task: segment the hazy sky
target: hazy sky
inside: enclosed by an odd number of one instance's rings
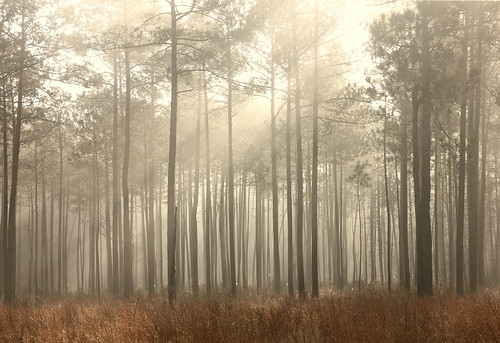
[[[365,72],[372,67],[371,58],[366,51],[366,44],[369,38],[368,26],[370,22],[383,12],[387,12],[404,6],[404,1],[400,0],[353,0],[342,3],[345,7],[342,14],[339,16],[338,27],[338,36],[346,52],[350,53],[350,59],[352,62],[352,71],[347,77],[349,81],[354,81],[358,83],[363,82],[365,78]],[[332,1],[339,2],[339,0],[329,0]]]

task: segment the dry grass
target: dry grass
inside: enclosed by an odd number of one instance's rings
[[[70,297],[63,299],[14,304],[10,306],[0,305],[0,342],[500,342],[500,294],[493,292],[462,298],[444,294],[426,299],[418,299],[413,296],[388,296],[381,292],[359,293],[325,294],[318,299],[301,301],[296,299],[249,296],[239,299],[224,297],[193,299],[184,296],[173,307],[166,304],[163,298],[148,299],[136,299],[132,301],[114,300],[110,298],[99,301],[89,299]]]

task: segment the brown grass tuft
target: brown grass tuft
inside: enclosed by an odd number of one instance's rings
[[[235,299],[225,296],[195,299],[184,296],[173,306],[166,305],[165,299],[159,297],[151,299],[139,298],[128,301],[104,297],[101,301],[78,297],[69,297],[56,300],[24,301],[11,305],[0,305],[0,342],[500,342],[500,294],[492,292],[461,298],[448,294],[441,294],[432,298],[419,299],[414,296],[397,295],[390,297],[381,292],[325,294],[318,299],[303,300],[266,296],[251,296]]]

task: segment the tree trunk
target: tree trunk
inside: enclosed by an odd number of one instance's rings
[[[414,166],[415,200],[417,224],[416,230],[417,252],[417,292],[419,296],[426,295],[432,295],[433,291],[432,276],[432,240],[430,218],[430,166],[431,144],[431,122],[430,63],[429,36],[428,27],[428,4],[421,4],[422,46],[422,112],[420,118],[418,118],[418,104],[414,113],[414,137]]]
[[[106,139],[104,142],[104,164],[105,187],[105,214],[106,236],[107,270],[107,278],[108,288],[110,292],[113,292],[113,286],[112,282],[113,278],[112,249],[111,225],[110,210],[110,195],[109,168],[109,164],[108,143]]]
[[[50,226],[49,249],[49,255],[50,253],[49,260],[49,291],[51,294],[54,290],[54,243],[54,194],[53,183],[51,183],[51,189],[50,191],[51,195],[51,199]],[[82,278],[82,282],[83,284],[83,280]]]
[[[387,160],[387,112],[384,108],[384,170],[384,174],[385,196],[386,200],[387,222],[387,274],[388,290],[391,294],[391,280],[392,276],[391,269],[391,217],[389,199],[388,181]]]
[[[206,73],[204,71],[203,76],[204,109],[205,121],[205,142],[206,156],[205,161],[206,175],[206,186],[205,229],[205,269],[207,294],[210,295],[212,290],[212,283],[211,276],[212,272],[211,255],[211,243],[212,227],[211,223],[212,219],[211,216],[212,206],[211,202],[210,161],[210,146],[208,101]]]
[[[479,225],[479,212],[478,189],[479,184],[478,180],[479,168],[479,128],[481,99],[480,94],[481,90],[480,81],[480,71],[482,60],[481,38],[478,36],[478,42],[475,61],[476,67],[474,72],[478,72],[476,78],[471,80],[473,88],[470,95],[468,125],[467,169],[468,215],[469,241],[469,275],[470,291],[474,293],[477,289],[478,277],[478,262],[479,252],[478,247]],[[471,56],[471,63],[475,62],[473,56]],[[471,69],[471,78],[473,78]]]
[[[477,140],[476,146],[478,150],[476,163],[478,170],[477,187],[480,191],[477,193],[479,197],[477,207],[478,212],[477,233],[477,279],[478,287],[484,287],[485,272],[484,249],[485,213],[486,181],[486,166],[488,134],[487,128],[489,123],[488,113],[484,113],[484,101],[482,101],[482,65],[483,61],[482,42],[482,28],[478,27],[479,33],[477,51],[478,49],[477,68],[478,78],[476,86],[475,97],[476,106],[475,123],[475,136]],[[479,184],[479,132],[480,126],[482,127],[481,160],[481,184]],[[479,25],[481,25],[482,18],[479,18]],[[480,117],[483,117],[480,125]]]
[[[303,193],[302,141],[301,138],[301,121],[300,100],[301,92],[298,59],[296,14],[294,14],[293,23],[293,61],[295,77],[295,102],[296,124],[296,142],[297,146],[296,157],[296,170],[297,204],[297,253],[298,289],[300,298],[305,298],[306,294],[305,290],[304,269],[303,246],[303,204],[304,200]]]
[[[117,52],[115,49],[113,52],[113,133],[112,137],[113,141],[112,162],[112,173],[113,177],[112,190],[112,200],[113,204],[112,211],[112,235],[113,239],[112,260],[113,269],[112,284],[112,292],[117,295],[119,292],[119,265],[118,258],[119,254],[118,241],[118,234],[119,228],[118,223],[120,212],[120,208],[118,171],[119,167],[118,156],[118,87]]]
[[[42,254],[41,258],[42,274],[42,286],[43,294],[46,295],[48,294],[48,281],[49,277],[48,268],[48,248],[47,225],[47,210],[46,187],[45,172],[46,171],[42,170],[42,200],[41,233],[41,240]]]
[[[318,181],[318,85],[319,81],[318,68],[318,0],[315,0],[315,25],[314,64],[313,87],[313,127],[312,170],[312,179],[311,212],[312,220],[311,224],[312,244],[312,297],[318,297],[319,293],[318,262]]]
[[[256,271],[257,291],[259,292],[262,288],[263,281],[262,278],[262,230],[262,211],[260,190],[258,176],[256,173],[255,178],[255,203],[256,207],[255,224],[255,244],[256,266]]]
[[[225,195],[224,184],[224,174],[221,169],[222,174],[221,179],[220,191],[219,214],[219,228],[220,242],[221,260],[221,264],[222,280],[224,289],[226,290],[228,285],[227,257],[226,244],[226,237],[225,220],[226,216],[225,205],[225,200],[224,193]]]
[[[272,173],[272,199],[273,207],[272,211],[273,225],[273,258],[274,266],[273,270],[274,274],[273,279],[273,289],[275,294],[279,294],[281,286],[280,275],[279,244],[278,201],[278,197],[277,164],[276,131],[275,99],[275,76],[274,53],[274,31],[271,38],[271,114],[271,149],[272,157],[271,155]]]
[[[200,143],[201,111],[202,102],[201,95],[202,91],[201,86],[201,76],[199,79],[197,118],[196,124],[195,163],[195,169],[194,190],[192,202],[190,218],[191,232],[190,236],[191,254],[191,271],[192,291],[195,296],[199,295],[198,274],[198,240],[197,217],[199,192],[200,156]]]
[[[453,194],[452,160],[457,157],[451,152],[452,148],[450,147],[448,158],[446,158],[447,162],[448,175],[446,180],[447,182],[448,204],[447,209],[448,233],[449,234],[448,245],[448,254],[449,282],[449,286],[451,289],[455,288],[455,283],[456,277],[455,273],[456,269],[455,239],[454,214],[455,204]]]
[[[12,164],[10,200],[8,218],[8,230],[6,240],[6,248],[4,251],[4,296],[5,302],[9,303],[13,301],[15,297],[16,287],[16,222],[18,173],[19,169],[19,158],[21,138],[23,99],[24,84],[25,52],[26,47],[25,12],[24,1],[21,1],[21,15],[22,19],[21,28],[21,40],[20,44],[21,48],[19,63],[19,72],[17,92],[17,105],[12,144]]]
[[[8,159],[8,141],[7,137],[8,133],[8,123],[7,100],[6,80],[2,77],[2,136],[3,158],[2,196],[1,229],[0,227],[1,233],[0,235],[1,239],[0,264],[0,276],[2,276],[0,282],[0,295],[4,295],[5,275],[4,273],[5,261],[7,257],[7,246],[8,224],[8,205],[9,199],[8,186],[8,168],[9,164]],[[0,68],[4,70],[3,62],[3,58],[0,61]],[[2,49],[2,55],[5,49]]]
[[[132,230],[130,222],[129,203],[129,192],[128,181],[130,154],[130,139],[131,103],[131,86],[130,73],[129,50],[125,50],[125,64],[126,82],[125,115],[125,122],[124,131],[125,135],[124,156],[122,174],[123,213],[123,237],[124,243],[123,267],[124,269],[123,276],[124,298],[130,298],[133,293],[133,283],[132,266],[133,262],[132,239]]]
[[[439,217],[438,213],[439,207],[438,208],[439,200],[440,192],[441,192],[439,183],[440,181],[440,174],[439,163],[440,165],[439,156],[439,150],[438,146],[437,137],[435,137],[435,150],[434,157],[435,155],[434,174],[434,236],[434,279],[436,284],[439,284],[439,249]]]
[[[228,92],[227,96],[228,108],[227,116],[228,124],[228,210],[229,248],[231,295],[236,296],[236,277],[235,244],[235,217],[234,182],[233,146],[232,107],[232,86],[233,88],[232,79],[232,69],[231,42],[228,34],[227,49],[228,77]]]
[[[464,295],[464,223],[465,201],[466,154],[466,132],[467,96],[468,88],[467,84],[468,48],[468,15],[465,13],[464,36],[462,51],[461,80],[462,82],[460,112],[460,116],[459,167],[458,193],[457,208],[456,249],[456,291],[459,296]]]
[[[178,87],[177,52],[177,18],[175,0],[171,0],[171,33],[172,37],[171,66],[172,79],[171,80],[171,103],[170,124],[169,147],[168,172],[167,206],[167,243],[168,265],[168,295],[169,303],[172,305],[176,297],[177,286],[176,285],[176,256],[175,252],[176,248],[176,234],[175,177],[176,150],[177,132],[177,109]]]
[[[403,277],[404,289],[409,292],[410,288],[410,277],[409,258],[408,235],[408,139],[407,135],[408,117],[408,112],[406,107],[402,112],[401,121],[401,128],[402,132],[401,139],[401,182],[400,205],[400,214],[399,218],[400,220],[399,225],[400,235],[402,242],[401,246],[403,250],[403,261],[399,262],[403,264],[403,269],[404,273]]]
[[[39,271],[38,265],[39,257],[38,249],[39,245],[39,223],[38,190],[38,140],[35,140],[34,159],[34,170],[35,182],[34,186],[35,186],[34,206],[35,212],[33,229],[34,231],[34,284],[35,296],[38,297],[39,295],[38,271]]]
[[[162,223],[163,189],[163,170],[161,162],[159,168],[158,192],[157,207],[157,216],[158,220],[157,225],[157,233],[158,237],[157,239],[158,255],[157,259],[158,265],[158,277],[157,275],[158,283],[157,290],[162,293],[163,289],[163,227]]]
[[[59,185],[58,208],[58,288],[58,294],[61,294],[62,290],[62,265],[63,253],[62,251],[63,247],[62,243],[63,237],[63,199],[63,143],[62,130],[60,125],[59,128],[58,137],[59,159]],[[59,115],[59,121],[61,118]]]
[[[287,197],[287,219],[288,239],[288,243],[287,247],[288,251],[288,290],[290,298],[294,295],[293,263],[293,203],[292,186],[291,163],[291,79],[291,71],[289,67],[287,75],[287,107],[286,112],[286,159]]]
[[[155,167],[153,162],[150,162],[149,180],[149,204],[148,208],[149,212],[148,230],[147,237],[147,259],[148,281],[148,291],[150,295],[155,293],[155,274],[156,269],[155,256],[155,219],[154,215],[155,191]]]

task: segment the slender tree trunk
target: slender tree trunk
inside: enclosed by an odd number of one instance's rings
[[[206,75],[204,71],[203,76],[204,109],[205,121],[205,146],[206,156],[205,160],[206,178],[206,187],[205,230],[205,270],[207,294],[210,295],[212,290],[212,280],[211,276],[212,272],[211,255],[211,250],[212,220],[211,216],[212,206],[211,202],[210,161],[210,150],[209,117],[208,105],[207,82]]]
[[[28,240],[29,252],[28,251],[29,257],[28,280],[28,295],[32,297],[33,285],[33,262],[34,258],[33,249],[33,239],[34,215],[34,211],[33,196],[31,188],[28,195],[29,201],[29,216],[28,220],[29,224]]]
[[[78,215],[77,219],[78,223],[77,228],[77,237],[76,258],[76,263],[77,283],[77,293],[82,293],[83,289],[82,285],[80,284],[84,282],[83,281],[80,276],[81,276],[81,221],[81,200],[80,195],[79,193],[77,197],[78,207]]]
[[[58,294],[61,294],[62,290],[62,265],[63,253],[62,251],[63,247],[62,243],[63,237],[63,199],[63,144],[62,129],[59,125],[58,139],[59,157],[59,185],[58,208],[58,289]],[[61,117],[58,118],[61,120]]]
[[[107,270],[107,278],[108,288],[110,292],[113,292],[113,286],[112,282],[113,278],[112,247],[111,227],[110,208],[110,195],[109,168],[109,164],[108,143],[106,139],[104,142],[104,161],[105,191],[105,214],[106,236]]]
[[[2,198],[1,230],[0,236],[1,238],[0,265],[0,295],[4,295],[5,276],[4,272],[5,260],[7,257],[8,221],[9,200],[8,185],[9,187],[8,180],[9,176],[8,169],[9,165],[8,158],[8,123],[7,100],[7,91],[5,78],[2,78],[2,137],[3,157]],[[3,58],[0,61],[0,68],[4,70],[3,62]],[[1,54],[4,54],[4,48]]]
[[[149,204],[148,208],[149,212],[149,217],[147,239],[147,254],[148,286],[148,291],[150,295],[155,294],[155,275],[156,268],[155,253],[155,216],[154,210],[155,198],[155,167],[153,162],[150,162],[149,180]]]
[[[129,190],[128,181],[130,154],[130,139],[131,103],[131,89],[129,53],[129,50],[125,50],[126,95],[125,102],[125,124],[124,129],[125,137],[124,156],[122,174],[123,213],[123,241],[124,239],[123,266],[124,270],[123,275],[124,298],[130,298],[133,293],[133,283],[132,266],[133,262],[132,239],[132,230],[130,220],[129,205]]]
[[[456,276],[455,274],[456,270],[455,227],[453,217],[454,219],[454,211],[456,203],[454,203],[453,188],[452,159],[455,159],[456,157],[452,152],[450,147],[448,158],[446,158],[447,162],[447,167],[448,171],[447,180],[448,204],[447,210],[448,232],[449,235],[448,244],[449,287],[454,290],[455,286]]]
[[[467,169],[468,215],[469,243],[469,280],[471,292],[476,292],[478,284],[478,269],[479,251],[478,247],[479,227],[479,212],[478,190],[479,182],[478,178],[479,170],[479,129],[481,100],[480,93],[480,78],[482,58],[481,39],[479,36],[475,59],[471,56],[471,63],[475,62],[476,66],[477,78],[472,80],[474,84],[470,95],[468,125]]]
[[[112,185],[112,200],[113,204],[112,211],[112,236],[113,238],[112,245],[113,243],[112,256],[113,274],[112,279],[112,293],[119,294],[119,264],[118,259],[119,253],[118,242],[119,244],[118,234],[119,228],[118,224],[120,212],[119,185],[119,177],[118,172],[119,168],[118,155],[118,76],[117,63],[118,65],[117,56],[118,54],[115,48],[113,51],[113,133],[112,138],[113,142],[112,159],[112,174],[113,178]]]
[[[271,147],[272,181],[272,196],[273,208],[272,212],[273,224],[273,256],[274,266],[273,270],[274,274],[273,279],[273,289],[275,294],[279,294],[281,286],[280,275],[279,244],[279,237],[278,200],[279,196],[278,192],[277,169],[277,159],[276,136],[276,126],[275,103],[275,76],[274,53],[274,31],[271,38],[272,45],[271,50],[271,139],[272,143]]]
[[[312,297],[318,297],[319,293],[318,260],[318,85],[319,81],[318,62],[318,0],[315,0],[315,27],[314,62],[313,89],[313,127],[312,170],[312,183],[311,208],[312,224],[311,228],[312,238]]]
[[[292,186],[291,163],[291,79],[291,71],[289,67],[287,75],[287,105],[286,128],[286,159],[287,199],[287,219],[288,239],[288,243],[287,247],[288,251],[288,290],[290,298],[294,295],[293,261],[293,203]]]
[[[377,194],[373,193],[370,199],[370,268],[370,282],[375,283],[377,279],[376,266],[376,236],[375,217],[376,199],[376,195]]]
[[[231,293],[234,297],[236,294],[236,272],[235,249],[235,217],[234,182],[233,146],[232,105],[232,91],[233,83],[231,47],[232,47],[231,40],[228,33],[227,46],[228,80],[228,92],[227,96],[228,108],[227,118],[228,122],[228,215],[229,243],[230,280],[231,288]]]
[[[391,294],[391,280],[392,276],[391,269],[391,217],[389,199],[388,179],[387,162],[387,113],[384,109],[384,174],[385,196],[386,200],[387,222],[387,272],[388,290]]]
[[[403,269],[404,273],[403,277],[404,289],[409,292],[410,288],[410,277],[408,237],[408,139],[407,135],[408,117],[408,111],[405,109],[402,114],[401,128],[402,132],[401,139],[401,182],[400,205],[400,221],[399,226],[402,243],[403,255],[402,253],[403,260],[399,262],[403,264]]]
[[[49,281],[49,291],[51,294],[54,290],[54,234],[54,192],[53,183],[51,183],[51,189],[50,191],[51,195],[51,199],[50,226],[49,249],[49,255],[50,253],[49,260],[49,276],[50,280]],[[82,282],[83,284],[83,279]]]
[[[340,272],[340,289],[343,290],[346,282],[348,273],[347,256],[347,237],[345,228],[346,224],[346,216],[345,214],[346,210],[343,186],[343,162],[342,155],[340,152],[338,161],[340,169],[339,186],[339,193],[338,191],[339,199],[339,212],[338,210],[339,218],[340,244],[340,257],[339,264],[341,269]],[[335,161],[337,162],[337,158]]]
[[[433,291],[432,276],[432,240],[430,218],[430,166],[431,144],[431,123],[430,60],[428,20],[428,4],[421,4],[422,48],[422,112],[419,121],[418,114],[418,105],[416,111],[414,111],[414,126],[413,130],[417,132],[417,135],[414,134],[414,169],[415,197],[417,223],[416,233],[417,249],[417,291],[418,295],[432,295]]]
[[[172,75],[171,84],[171,103],[170,124],[169,147],[168,172],[167,206],[167,243],[168,265],[168,295],[169,303],[172,304],[176,297],[177,286],[176,285],[176,262],[175,258],[176,242],[176,224],[175,173],[177,133],[177,108],[178,86],[177,53],[177,18],[175,0],[171,0],[171,36],[172,42],[171,61],[171,71]]]
[[[220,191],[219,212],[219,232],[220,240],[221,262],[221,269],[223,286],[225,290],[227,290],[228,282],[227,260],[225,224],[226,211],[225,210],[225,198],[224,193],[225,195],[224,184],[224,173],[221,169],[222,174],[221,179]]]
[[[499,184],[500,179],[497,173],[495,173],[495,192],[496,200],[495,198],[496,222],[496,235],[495,244],[496,248],[494,252],[494,277],[496,282],[498,282],[500,273],[500,249],[498,248],[500,245],[500,195]],[[495,150],[495,170],[498,170],[498,150]]]
[[[42,255],[41,259],[42,271],[42,284],[43,294],[47,295],[49,291],[49,286],[48,282],[49,280],[48,257],[48,248],[47,225],[47,210],[46,187],[45,170],[42,171],[42,208],[41,225]],[[45,168],[42,166],[43,169]]]
[[[95,249],[96,224],[97,220],[96,198],[96,190],[97,188],[96,183],[95,166],[93,163],[90,171],[92,175],[91,188],[90,210],[89,231],[88,254],[89,252],[89,292],[91,296],[95,296],[95,288],[96,284],[95,275],[95,258],[96,254]],[[61,245],[61,240],[59,240],[59,241]]]
[[[8,230],[6,240],[6,248],[4,251],[4,296],[5,302],[9,303],[13,301],[15,297],[16,287],[16,273],[17,269],[16,260],[16,222],[18,174],[19,168],[19,156],[20,150],[23,106],[24,78],[26,40],[25,13],[24,0],[21,0],[21,40],[20,44],[21,48],[19,63],[19,72],[17,92],[17,106],[12,145],[12,164],[10,200],[8,218]]]
[[[437,137],[435,137],[435,150],[434,157],[435,155],[434,174],[434,236],[434,279],[436,284],[438,284],[440,279],[439,278],[439,217],[438,213],[439,207],[438,208],[439,200],[440,192],[441,192],[439,184],[440,177],[439,160],[439,150],[437,141]]]
[[[461,94],[460,115],[459,168],[458,192],[457,209],[456,256],[456,291],[459,296],[464,295],[464,223],[465,201],[466,155],[466,131],[467,121],[466,117],[467,111],[467,77],[468,55],[468,15],[465,13],[464,36],[462,49],[461,76],[462,85]]]
[[[81,273],[82,291],[84,291],[85,287],[84,288],[85,272],[85,244],[87,223],[89,223],[89,227],[90,226],[91,214],[91,201],[89,196],[88,198],[88,191],[86,192],[87,197],[89,200],[84,202],[85,206],[84,217],[82,232],[83,230],[82,239],[81,260],[81,267],[80,269]],[[87,211],[89,214],[89,220],[87,220]]]
[[[255,198],[256,212],[255,219],[256,217],[255,226],[255,243],[256,265],[256,271],[257,291],[259,292],[262,288],[263,283],[262,276],[262,230],[262,211],[260,190],[258,177],[256,173],[255,178]]]
[[[191,239],[191,271],[192,291],[195,296],[199,295],[198,274],[198,240],[197,217],[198,205],[200,176],[200,130],[201,126],[202,102],[201,95],[202,91],[201,86],[201,76],[199,80],[197,118],[196,124],[195,171],[194,190],[190,217],[191,233],[190,237]]]
[[[339,201],[340,194],[338,189],[337,162],[337,152],[338,151],[334,150],[333,155],[333,168],[334,190],[334,223],[335,243],[336,241],[335,250],[335,256],[336,272],[335,276],[336,284],[339,289],[343,289],[342,272],[343,269],[342,264],[342,237],[341,216],[341,212]]]
[[[185,232],[184,227],[185,222],[184,211],[184,195],[185,181],[184,168],[180,160],[177,169],[177,199],[179,206],[178,205],[179,220],[177,223],[176,247],[177,246],[176,252],[176,260],[178,264],[178,268],[179,272],[176,276],[177,287],[184,288],[184,276],[186,272],[185,255],[186,249],[184,245],[184,240],[183,240]]]
[[[489,123],[489,115],[484,110],[484,101],[482,101],[482,48],[481,33],[479,33],[478,52],[478,65],[477,67],[479,78],[475,95],[476,99],[476,121],[475,125],[478,148],[479,150],[479,128],[481,125],[481,135],[482,139],[481,148],[481,183],[478,188],[480,189],[478,203],[477,246],[477,264],[478,287],[484,287],[485,275],[485,259],[484,248],[485,220],[486,212],[485,208],[486,198],[486,186],[487,172],[486,174],[487,162],[488,129]],[[480,118],[481,114],[483,117],[480,125]],[[477,162],[479,167],[479,159]],[[483,29],[479,28],[480,32]]]
[[[94,269],[95,289],[97,297],[100,298],[101,288],[101,277],[100,240],[100,234],[101,230],[100,223],[100,215],[101,211],[100,206],[100,197],[99,172],[99,168],[97,156],[96,142],[94,138],[94,146],[95,152],[94,152],[95,184],[95,215],[94,222],[95,227],[94,236],[90,243],[94,245],[94,251],[95,255],[94,260],[95,265]],[[67,248],[67,221],[65,221],[63,236],[63,291],[67,293],[67,279],[66,275],[67,267],[66,263],[67,259],[66,246]],[[66,206],[66,210],[69,206],[67,201]],[[66,212],[66,219],[67,217],[67,210]]]
[[[211,276],[213,289],[217,289],[218,269],[218,237],[218,218],[217,214],[220,207],[217,205],[218,193],[218,186],[217,181],[219,173],[218,174],[218,169],[216,166],[213,173],[213,185],[212,214],[212,229],[210,249],[211,249],[211,256],[212,274]],[[221,177],[222,180],[222,174]]]
[[[34,185],[35,189],[34,194],[34,223],[33,227],[34,233],[34,282],[35,297],[39,296],[38,270],[39,271],[38,265],[39,257],[38,249],[39,245],[39,211],[38,202],[39,204],[38,195],[38,140],[35,140],[34,163],[35,184]]]
[[[159,169],[158,191],[157,208],[157,214],[158,222],[157,229],[158,239],[157,243],[158,251],[158,256],[157,260],[158,264],[158,291],[161,292],[163,291],[163,226],[162,222],[163,192],[163,168],[160,162]]]
[[[300,97],[301,93],[298,59],[296,14],[294,14],[293,23],[293,61],[295,77],[295,101],[296,123],[296,142],[297,146],[296,157],[296,170],[297,204],[297,251],[298,289],[300,298],[305,298],[306,294],[305,289],[304,268],[303,247],[303,205],[304,201],[303,192],[303,178],[302,155],[301,124]]]

